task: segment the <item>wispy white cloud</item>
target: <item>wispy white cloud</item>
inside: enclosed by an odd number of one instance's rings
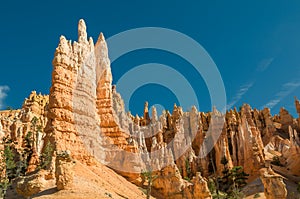
[[[227,104],[227,109],[229,109],[233,107],[242,97],[242,96],[246,94],[250,88],[254,85],[254,81],[251,82],[246,84],[245,84],[241,86],[236,94],[230,102],[230,103]]]
[[[4,86],[0,86],[0,109],[2,109],[4,105],[4,100],[7,96],[7,91],[9,91],[9,87],[5,85]]]
[[[275,106],[283,99],[287,96],[289,95],[296,89],[300,86],[300,81],[298,80],[299,81],[294,81],[288,82],[282,85],[281,90],[275,95],[274,99],[271,100],[265,104],[262,108],[266,107],[271,108],[273,108]]]
[[[262,60],[258,65],[257,67],[257,71],[262,72],[266,70],[272,63],[274,61],[274,57],[270,57],[272,58],[267,58]]]

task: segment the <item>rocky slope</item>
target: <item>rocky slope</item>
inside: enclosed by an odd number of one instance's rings
[[[287,191],[282,173],[286,174],[285,178],[291,183],[296,183],[300,174],[300,160],[296,158],[300,153],[299,140],[300,124],[300,102],[295,98],[295,105],[299,116],[296,120],[283,107],[278,115],[272,116],[267,108],[261,110],[253,109],[247,104],[243,105],[240,110],[230,110],[223,114],[216,110],[206,113],[200,112],[193,106],[189,112],[183,112],[181,107],[175,105],[171,113],[167,111],[158,117],[155,108],[151,109],[153,117],[149,117],[148,103],[146,101],[143,116],[134,116],[124,111],[124,104],[120,95],[112,84],[112,77],[107,46],[103,35],[101,33],[95,45],[91,38],[88,39],[85,22],[80,20],[78,26],[78,42],[72,42],[61,36],[53,61],[52,85],[49,96],[37,95],[34,91],[25,101],[23,107],[19,110],[0,111],[0,137],[6,136],[13,140],[18,151],[24,149],[24,140],[29,131],[36,132],[32,137],[33,143],[29,166],[27,172],[28,176],[22,179],[24,183],[18,183],[17,188],[19,194],[26,195],[38,194],[40,198],[66,198],[70,194],[86,191],[80,185],[80,181],[88,187],[98,187],[108,193],[114,198],[125,196],[129,198],[145,197],[137,187],[118,176],[115,172],[123,176],[129,181],[138,186],[143,187],[148,186],[141,173],[151,170],[156,177],[152,184],[152,195],[158,198],[211,198],[211,194],[208,188],[208,178],[222,174],[224,167],[220,161],[225,157],[228,161],[228,167],[243,166],[245,172],[249,174],[248,184],[260,178],[265,189],[265,198],[287,198]],[[50,155],[52,160],[44,170],[37,170],[42,154],[46,152],[49,145],[53,148]],[[88,191],[88,198],[97,196],[102,198],[111,197],[100,192],[95,195]],[[48,192],[42,190],[48,190],[56,187],[60,192],[51,192],[52,196],[45,196]],[[29,186],[33,186],[33,180],[37,181],[31,194]],[[37,171],[35,178],[29,176],[32,171]],[[273,193],[273,188],[281,193]],[[92,174],[85,174],[85,170]],[[106,167],[112,168],[114,172]]]

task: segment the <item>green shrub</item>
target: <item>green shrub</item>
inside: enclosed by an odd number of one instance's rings
[[[191,182],[191,179],[187,176],[183,178],[185,180],[189,182]]]
[[[50,142],[47,142],[46,146],[45,147],[43,152],[40,157],[40,168],[42,169],[46,169],[48,167],[52,160],[52,156],[54,149]]]
[[[188,158],[186,158],[185,161],[186,170],[187,174],[187,177],[190,178],[192,173],[191,170],[190,163]]]
[[[242,188],[247,184],[246,181],[249,175],[245,173],[242,166],[235,166],[231,169],[229,169],[228,164],[229,161],[227,160],[225,156],[221,159],[221,164],[223,164],[224,168],[222,172],[223,176],[219,179],[221,179],[219,184],[220,186],[220,190],[226,193],[227,193],[229,198],[243,198],[243,194],[241,191]]]
[[[0,166],[0,198],[4,198],[4,197],[6,193],[7,188],[10,186],[10,182],[8,178],[6,171],[5,173],[6,167],[6,159],[5,155],[4,150],[1,150],[0,152],[1,156],[0,159],[1,157],[0,161],[1,159]]]
[[[227,198],[230,199],[243,199],[245,196],[243,192],[239,189],[236,189],[232,190],[230,194],[228,194]]]
[[[154,175],[151,169],[148,170],[141,173],[143,180],[147,182],[148,186],[147,184],[147,187],[146,191],[147,199],[150,199],[152,186],[153,181],[159,176],[155,175]]]
[[[271,164],[278,166],[283,166],[280,161],[279,157],[277,156],[273,156],[273,158],[271,162]]]
[[[210,191],[212,194],[216,192],[216,185],[213,179],[211,178],[209,178],[208,183],[208,187]]]
[[[260,196],[259,192],[258,194],[257,192],[254,196],[254,198],[259,198]]]

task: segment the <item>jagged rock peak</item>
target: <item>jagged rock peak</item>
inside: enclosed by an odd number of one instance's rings
[[[97,74],[97,80],[99,80],[101,71],[105,71],[106,69],[106,75],[111,76],[111,77],[108,78],[108,81],[112,81],[112,77],[111,73],[110,64],[110,60],[108,55],[108,51],[107,44],[104,37],[103,33],[100,33],[100,34],[96,43],[94,47],[94,55],[95,53],[97,68],[96,66]]]
[[[148,102],[146,101],[144,105],[144,119],[148,121],[149,119],[150,121],[149,113]]]
[[[87,42],[87,30],[85,22],[83,19],[80,19],[78,23],[78,41],[79,43],[83,42]]]
[[[69,43],[64,35],[61,35],[60,38],[58,46],[56,49],[56,53],[64,53],[68,54],[71,48],[71,44]]]
[[[95,46],[100,46],[106,50],[107,52],[107,46],[105,38],[103,33],[101,32],[99,35],[96,43]]]
[[[298,99],[297,98],[296,96],[295,98],[295,105],[297,113],[300,115],[300,103]]]
[[[157,121],[158,120],[157,111],[156,107],[154,106],[152,106],[152,118],[151,119],[153,123]]]
[[[105,41],[105,38],[102,32],[101,32],[98,37],[98,41],[101,42]]]

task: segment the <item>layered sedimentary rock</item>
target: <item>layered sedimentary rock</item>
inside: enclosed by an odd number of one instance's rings
[[[19,155],[22,154],[26,144],[26,136],[31,142],[31,148],[32,152],[28,158],[30,159],[28,168],[28,172],[34,171],[39,162],[39,157],[41,153],[43,145],[43,139],[45,135],[44,129],[48,120],[47,116],[48,104],[49,99],[47,95],[37,94],[34,90],[25,100],[21,109],[15,110],[0,111],[0,118],[2,129],[3,135],[0,135],[2,141],[2,136],[5,136],[7,140],[11,140],[14,144],[15,151],[16,149]]]
[[[57,153],[55,166],[56,168],[55,172],[56,184],[58,190],[72,189],[74,179],[74,175],[73,168],[76,163],[71,157],[70,151],[59,151]]]
[[[277,174],[270,168],[264,168],[260,170],[261,176],[262,177],[260,177],[264,186],[264,190],[265,196],[267,199],[275,199],[273,198],[280,199],[286,199],[287,195],[287,192],[286,187],[283,181],[283,177]]]
[[[47,135],[45,139],[45,143],[50,142],[55,147],[55,151],[67,150],[71,151],[73,159],[90,164],[94,156],[100,161],[104,161],[109,166],[115,169],[119,173],[138,183],[139,174],[145,169],[145,165],[154,165],[152,161],[156,158],[151,158],[150,150],[156,148],[162,149],[157,153],[159,154],[158,165],[155,169],[162,169],[167,165],[175,162],[173,156],[180,155],[175,152],[180,151],[181,146],[191,143],[191,140],[184,139],[185,133],[183,125],[182,111],[180,107],[175,106],[172,115],[167,113],[165,118],[151,118],[154,124],[150,127],[150,120],[147,103],[145,106],[145,112],[143,117],[132,120],[132,116],[127,114],[124,109],[123,101],[112,85],[112,76],[108,56],[108,52],[105,40],[101,33],[94,47],[92,40],[87,40],[86,28],[85,23],[81,20],[78,27],[78,42],[71,43],[61,36],[59,45],[56,50],[53,62],[52,86],[50,90],[48,112],[48,122],[46,130]],[[154,136],[158,131],[161,132],[158,137]],[[185,160],[183,162],[177,164],[185,165]],[[180,181],[182,181],[181,175],[179,175]],[[197,172],[196,168],[192,172]]]
[[[87,39],[86,25],[84,21],[80,20],[78,26],[78,42],[73,42],[69,41],[63,36],[60,37],[60,41],[55,53],[53,61],[52,86],[50,90],[48,112],[48,120],[46,131],[45,143],[50,143],[56,151],[64,151],[68,150],[72,152],[72,158],[89,165],[93,164],[96,159],[101,162],[106,164],[131,180],[138,180],[141,170],[141,163],[140,156],[130,155],[137,152],[137,147],[128,130],[130,123],[133,123],[124,111],[124,106],[122,101],[112,86],[112,77],[107,46],[103,35],[101,32],[95,46],[92,39]],[[54,172],[55,167],[54,163],[55,157],[54,152],[52,166]],[[134,172],[126,172],[129,170],[137,170]]]
[[[18,194],[27,198],[30,198],[31,196],[40,192],[46,187],[50,185],[50,187],[53,183],[52,181],[48,181],[46,180],[47,178],[46,176],[48,172],[43,170],[43,171],[28,176],[20,177],[17,180],[16,191]]]
[[[100,147],[102,146],[135,151],[135,146],[131,147],[127,140],[130,136],[128,132],[127,133],[123,130],[119,120],[113,108],[119,105],[114,104],[113,98],[114,92],[112,88],[112,78],[106,43],[102,33],[100,35],[95,46],[92,39],[87,40],[86,26],[83,20],[80,20],[78,27],[78,42],[71,43],[63,36],[61,36],[59,45],[56,50],[53,62],[52,87],[51,85],[49,100],[49,122],[46,129],[47,135],[46,139],[55,144],[56,150],[71,150],[74,158],[82,161],[89,162],[90,155],[99,155],[102,150]],[[103,135],[105,141],[102,141],[100,135]],[[129,127],[124,125],[125,129]],[[105,159],[105,157],[99,157]]]
[[[47,113],[48,103],[49,99],[47,95],[38,94],[34,91],[32,91],[28,98],[26,98],[21,109],[0,111],[1,127],[1,131],[6,135],[10,135],[13,141],[17,141],[21,145],[24,138],[29,131],[33,131],[38,130],[42,133],[44,132],[43,129],[47,122]],[[40,137],[36,144],[39,151],[41,145],[40,141],[42,140]],[[35,127],[40,127],[37,129],[32,129]],[[35,121],[32,120],[36,117]],[[41,135],[38,136],[41,137]]]
[[[101,33],[95,47],[96,66],[97,74],[97,86],[96,93],[97,97],[96,104],[97,112],[99,116],[100,120],[99,124],[101,137],[103,140],[101,144],[103,146],[106,156],[102,158],[108,166],[114,169],[132,181],[140,181],[139,175],[142,169],[142,162],[140,154],[138,150],[137,142],[133,137],[135,133],[133,130],[133,122],[125,112],[124,103],[120,95],[117,93],[115,88],[112,84],[112,75],[110,65],[110,61],[108,57],[108,49],[103,34]],[[98,159],[103,154],[97,154]]]
[[[91,155],[88,153],[79,137],[79,135],[77,127],[81,126],[87,130],[86,133],[91,136],[94,129],[90,129],[88,124],[92,124],[89,126],[95,126],[99,120],[96,113],[96,107],[94,102],[96,97],[96,87],[95,83],[96,79],[96,69],[93,67],[95,63],[94,50],[94,44],[91,38],[87,41],[86,28],[85,23],[81,20],[78,25],[78,42],[74,42],[73,44],[63,36],[60,37],[60,41],[58,46],[56,49],[53,61],[52,85],[50,89],[49,102],[48,124],[45,131],[47,135],[45,139],[46,143],[51,143],[56,151],[61,151],[70,150],[75,158],[89,163],[91,160]]]
[[[240,148],[238,158],[239,159],[238,164],[243,166],[246,173],[250,174],[251,176],[258,175],[258,171],[263,165],[264,167],[264,158],[263,147],[264,147],[262,142],[261,135],[253,120],[253,117],[251,113],[251,109],[249,105],[244,105],[241,111],[241,127],[238,135],[239,135],[240,139],[239,148]],[[243,147],[241,146],[244,145]]]

